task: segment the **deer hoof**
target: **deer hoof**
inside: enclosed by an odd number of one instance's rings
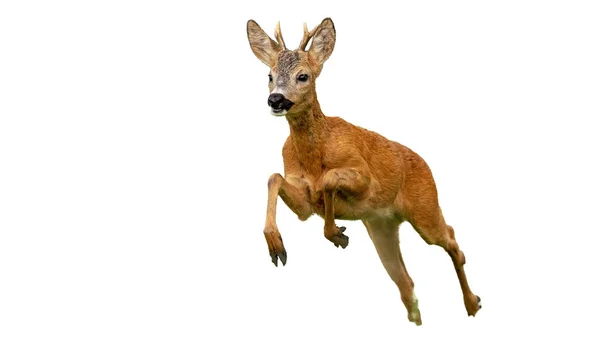
[[[271,251],[270,254],[272,262],[277,268],[278,264],[278,259],[281,260],[283,266],[285,266],[285,265],[287,261],[287,254],[285,250],[285,249],[281,252],[279,252]]]
[[[409,313],[409,318],[408,316],[409,321],[414,323],[418,326],[420,326],[422,325],[421,314],[420,316],[420,311],[417,307],[416,310],[413,311]]]
[[[337,247],[341,246],[344,250],[348,245],[349,241],[349,237],[343,234],[343,233],[346,229],[346,227],[341,226],[343,227],[338,227],[338,233],[336,234],[330,239],[334,244]]]
[[[470,302],[465,301],[465,305],[467,310],[468,316],[475,316],[478,311],[482,308],[481,299],[478,295],[474,295],[474,301]]]
[[[284,267],[287,260],[287,253],[285,249],[283,244],[282,239],[278,231],[270,231],[264,233],[268,246],[271,259],[273,263],[277,268],[279,259],[282,263]]]
[[[418,300],[413,290],[413,301],[408,310],[408,319],[409,321],[414,323],[418,326],[421,326],[422,324],[421,316],[420,311],[418,305]]]

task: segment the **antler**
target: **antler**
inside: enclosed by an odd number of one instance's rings
[[[304,51],[307,45],[310,40],[314,35],[318,27],[318,26],[315,27],[309,32],[307,28],[307,24],[305,22],[303,25],[304,33],[304,35],[301,41],[298,49]]]
[[[282,48],[284,50],[286,50],[287,49],[281,33],[280,22],[278,22],[275,29],[275,36],[279,44]]]

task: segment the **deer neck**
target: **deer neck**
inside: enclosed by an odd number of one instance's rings
[[[296,114],[287,118],[290,129],[290,137],[300,164],[310,173],[316,176],[323,172],[322,161],[325,143],[329,133],[329,129],[326,117],[322,112],[316,97],[307,107]]]

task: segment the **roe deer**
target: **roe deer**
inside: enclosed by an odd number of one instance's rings
[[[413,290],[414,284],[405,267],[399,247],[399,225],[407,220],[427,243],[441,246],[451,257],[462,289],[466,310],[469,316],[474,316],[481,307],[479,298],[470,290],[464,270],[465,258],[456,241],[453,228],[446,224],[438,203],[436,186],[429,167],[421,157],[408,148],[376,133],[351,124],[338,117],[324,116],[317,99],[315,81],[333,50],[336,38],[334,24],[330,18],[326,18],[310,32],[304,27],[304,35],[297,50],[287,50],[278,23],[275,32],[276,42],[268,36],[254,20],[247,21],[247,32],[250,46],[256,57],[270,68],[268,104],[274,116],[285,116],[291,132],[283,147],[284,177],[276,172],[268,179],[268,199],[266,221],[264,232],[272,262],[277,266],[279,258],[284,266],[288,258],[276,222],[276,207],[278,195],[302,222],[315,213],[324,219],[324,236],[337,247],[346,248],[349,239],[344,233],[345,228],[336,226],[334,219],[362,220],[384,267],[398,287],[410,321],[420,325],[421,319],[418,302]],[[305,50],[312,38],[311,47]]]

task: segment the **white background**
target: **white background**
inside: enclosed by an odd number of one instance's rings
[[[367,336],[430,335],[495,336],[555,333],[597,337],[598,291],[598,160],[600,96],[600,12],[595,1],[419,1],[392,6],[375,1],[329,4],[319,1],[275,2],[119,1],[3,1],[0,7],[0,336]],[[467,317],[451,260],[441,248],[425,244],[408,224],[401,226],[402,251],[419,299],[424,326],[409,324],[397,290],[380,263],[361,222],[343,222],[351,239],[347,250],[337,249],[322,236],[323,221],[315,216],[302,224],[280,201],[277,220],[288,254],[288,265],[276,268],[271,264],[263,234],[268,176],[282,171],[281,148],[289,130],[285,120],[268,114],[267,68],[252,55],[246,37],[246,20],[255,19],[270,35],[279,19],[288,48],[298,45],[304,20],[312,27],[330,15],[337,29],[337,44],[316,85],[323,110],[409,146],[425,158],[434,172],[446,220],[452,225],[467,260],[466,271],[473,291],[483,299],[483,308],[475,318]]]

